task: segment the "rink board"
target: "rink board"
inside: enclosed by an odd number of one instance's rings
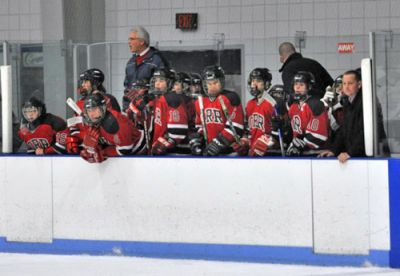
[[[383,266],[395,266],[398,249],[398,231],[389,218],[398,212],[393,202],[399,198],[389,196],[389,190],[398,189],[398,178],[392,176],[399,163],[396,159],[383,160],[359,159],[350,161],[345,165],[340,165],[335,159],[311,159],[269,158],[262,159],[232,158],[199,159],[195,158],[115,158],[101,164],[89,164],[76,157],[36,157],[0,157],[0,238],[0,252],[30,252],[64,254],[108,254],[159,257],[337,265],[363,265],[367,262]],[[30,181],[36,185],[22,185],[26,172],[18,172],[17,164],[22,162],[37,162],[36,168],[31,164]],[[20,209],[30,212],[16,212]],[[27,228],[28,221],[33,225]],[[394,230],[397,235],[390,235]]]

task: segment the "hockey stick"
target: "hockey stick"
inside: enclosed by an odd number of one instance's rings
[[[67,126],[70,127],[74,126],[80,123],[83,123],[82,115],[83,115],[82,111],[72,98],[68,98],[66,101],[67,105],[76,113],[79,115],[77,116],[72,117],[68,119],[67,120]]]
[[[67,98],[66,102],[69,107],[76,113],[80,116],[82,115],[82,111],[72,98],[68,97],[70,98]]]
[[[271,104],[274,108],[274,114],[275,116],[279,116],[276,108],[277,103],[275,99],[268,93],[265,93],[264,96],[267,101],[271,103]],[[278,131],[278,135],[281,152],[282,157],[286,156],[285,155],[284,147],[283,144],[283,140],[281,132],[281,130],[279,127]]]
[[[228,123],[231,130],[233,134],[234,138],[237,143],[240,143],[240,138],[236,131],[236,130],[233,125],[232,121],[230,117],[229,112],[221,96],[218,96],[219,101],[221,105],[223,111]]]
[[[146,141],[146,147],[148,152],[146,153],[149,153],[150,149],[150,145],[148,129],[147,122],[148,118],[147,113],[147,105],[146,105],[143,111],[144,113],[144,120],[143,124],[144,128],[144,133]]]
[[[200,112],[200,118],[203,130],[203,135],[205,142],[205,144],[207,144],[208,138],[206,126],[204,110],[203,98],[200,94],[198,97]]]

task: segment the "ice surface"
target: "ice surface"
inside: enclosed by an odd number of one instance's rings
[[[371,267],[326,267],[272,264],[244,263],[187,260],[141,258],[131,257],[97,256],[76,255],[72,256],[50,255],[8,254],[0,254],[0,276],[72,276],[76,275],[83,276],[122,276],[126,275],[133,276],[154,276],[158,275],[167,276],[233,276],[240,275],[259,276],[263,275],[280,276],[286,276],[309,275],[320,276],[324,275],[333,276],[344,276],[349,275],[353,276],[364,275],[373,276],[380,275],[391,276],[400,275],[400,270],[396,270],[387,268]]]

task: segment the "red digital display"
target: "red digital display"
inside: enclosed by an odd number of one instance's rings
[[[188,30],[195,30],[197,29],[198,19],[198,14],[196,13],[180,13],[176,14],[176,27],[177,29]]]

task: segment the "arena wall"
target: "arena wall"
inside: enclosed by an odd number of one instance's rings
[[[90,164],[77,157],[47,157],[1,156],[0,164],[0,251],[33,253],[115,255],[267,262],[337,265],[362,265],[399,266],[399,223],[395,224],[399,214],[399,159],[354,159],[342,165],[335,159],[312,159],[268,158],[257,159],[239,158],[179,158],[175,157],[157,158],[148,157],[114,158],[101,164]]]

